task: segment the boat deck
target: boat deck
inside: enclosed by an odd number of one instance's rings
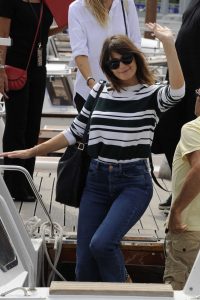
[[[39,192],[42,196],[43,201],[48,211],[51,216],[53,222],[56,222],[63,226],[65,232],[76,232],[77,224],[77,219],[78,209],[66,206],[55,201],[55,192],[56,176],[56,172],[54,169],[51,173],[49,170],[36,170],[34,177],[34,181],[37,188]],[[141,236],[153,239],[162,239],[164,236],[164,225],[166,218],[165,212],[159,210],[158,207],[159,203],[163,201],[168,197],[170,192],[166,192],[154,184],[154,188],[153,197],[148,208],[143,216],[139,222],[129,231],[127,235],[137,237]],[[21,216],[24,221],[28,221],[31,217],[36,216],[40,219],[42,223],[48,220],[43,211],[41,207],[40,203],[35,202],[31,203],[24,202],[15,202]],[[167,180],[158,179],[162,186],[166,188],[170,191],[171,186],[171,182]]]

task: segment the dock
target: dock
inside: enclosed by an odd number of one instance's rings
[[[48,169],[43,168],[39,163],[34,174],[34,182],[51,217],[53,222],[59,223],[63,228],[65,233],[70,232],[76,233],[77,227],[77,221],[78,209],[61,204],[55,201],[56,172],[56,161],[60,158],[56,157],[52,159],[52,166],[50,165]],[[132,236],[137,237],[141,236],[156,239],[164,239],[164,225],[166,218],[166,214],[158,208],[159,203],[165,201],[170,194],[171,182],[168,180],[158,178],[158,180],[163,187],[169,191],[168,193],[160,188],[154,183],[154,187],[153,196],[149,206],[139,222],[128,232],[127,236]],[[42,224],[48,220],[45,215],[40,204],[36,201],[31,203],[23,202],[15,202],[17,208],[24,222],[26,222],[31,218],[35,216],[40,219]],[[159,168],[158,164],[161,160],[162,155],[157,155],[153,157],[155,168],[155,174]]]

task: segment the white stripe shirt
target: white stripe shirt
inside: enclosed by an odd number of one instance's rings
[[[169,85],[156,84],[149,86],[141,84],[126,88],[120,92],[112,91],[105,86],[97,102],[91,117],[88,147],[88,151],[91,157],[104,162],[119,163],[131,162],[138,158],[149,158],[155,127],[157,124],[161,113],[175,105],[184,96],[185,86],[177,90],[172,90]],[[93,106],[95,97],[99,87],[99,83],[97,83],[91,92],[79,116],[76,117],[70,128],[63,132],[69,143],[73,144],[82,137],[84,131],[91,111]]]

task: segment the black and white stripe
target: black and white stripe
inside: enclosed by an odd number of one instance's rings
[[[121,92],[112,91],[105,87],[98,100],[92,115],[91,119],[88,149],[89,154],[93,157],[105,162],[116,163],[123,163],[130,162],[138,158],[145,158],[149,157],[155,127],[158,122],[160,114],[175,105],[184,95],[184,87],[178,91],[170,89],[170,87],[165,85],[156,85],[148,86],[139,84],[139,85],[127,88]],[[98,88],[98,83],[91,92],[80,115],[74,121],[69,130],[64,132],[66,138],[72,142],[81,137],[84,131]]]

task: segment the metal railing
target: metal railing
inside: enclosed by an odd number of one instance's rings
[[[41,197],[41,196],[36,188],[32,178],[28,171],[23,167],[15,165],[0,165],[0,171],[18,171],[24,174],[30,185],[35,196],[37,200],[40,204],[42,208],[50,223],[51,232],[51,236],[49,237],[53,238],[54,230],[54,225],[52,221],[51,217]]]

